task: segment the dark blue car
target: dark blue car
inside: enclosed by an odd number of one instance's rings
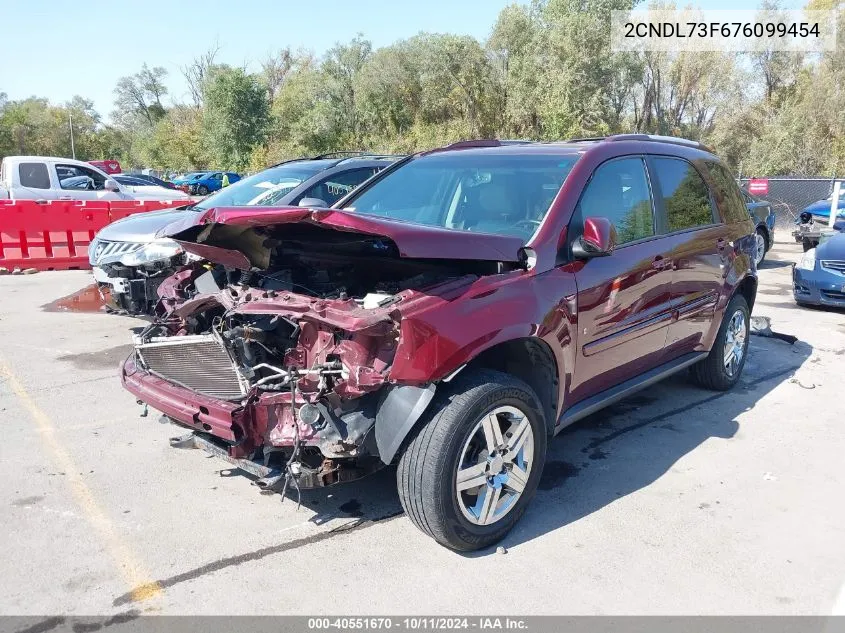
[[[187,189],[187,192],[193,195],[204,196],[212,192],[222,189],[224,175],[228,177],[228,183],[233,184],[242,178],[235,172],[208,171],[203,172],[193,172],[186,174],[181,178],[172,180],[178,188]]]
[[[801,260],[793,268],[793,290],[795,301],[800,305],[812,305],[845,308],[845,234],[837,233],[822,241],[819,245],[804,252]]]

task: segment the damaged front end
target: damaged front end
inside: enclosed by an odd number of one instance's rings
[[[445,259],[401,256],[397,242],[383,235],[322,225],[319,219],[290,216],[288,221],[268,226],[200,222],[173,235],[185,248],[210,262],[192,264],[161,283],[156,321],[135,337],[135,349],[122,368],[123,385],[139,399],[162,412],[167,420],[193,430],[193,434],[174,440],[176,446],[202,446],[259,477],[258,485],[275,490],[324,486],[361,477],[394,460],[404,438],[434,396],[434,382],[407,379],[391,374],[399,353],[407,363],[402,323],[409,316],[460,296],[482,275],[500,273],[519,264],[485,259]]]

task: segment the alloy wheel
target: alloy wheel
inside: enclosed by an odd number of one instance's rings
[[[745,348],[748,332],[748,328],[745,313],[741,310],[736,310],[731,317],[726,329],[725,342],[723,356],[723,361],[726,373],[731,378],[733,378],[740,366],[746,350]]]
[[[466,519],[475,525],[490,525],[502,519],[516,504],[527,485],[534,463],[534,437],[530,421],[525,413],[513,406],[499,406],[478,420],[464,445],[458,465],[455,490],[459,508]]]
[[[766,241],[763,235],[756,233],[755,236],[755,264],[758,265],[761,263],[765,255],[766,249]]]

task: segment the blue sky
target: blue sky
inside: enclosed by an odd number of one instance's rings
[[[219,61],[234,65],[253,64],[280,47],[305,48],[320,54],[339,41],[347,41],[360,32],[378,48],[422,31],[467,34],[486,39],[499,11],[513,0],[319,0],[301,1],[281,0],[201,1],[145,0],[130,3],[118,2],[63,3],[58,0],[0,0],[0,14],[4,26],[0,42],[0,92],[6,92],[11,100],[44,95],[54,102],[63,102],[78,94],[93,99],[99,112],[106,117],[113,107],[113,89],[119,77],[136,72],[144,61],[151,66],[164,66],[168,71],[169,100],[186,101],[188,97],[179,69],[217,41],[221,46]],[[706,0],[697,4],[705,9],[753,8],[759,3],[745,0]],[[795,0],[784,3],[797,8]]]

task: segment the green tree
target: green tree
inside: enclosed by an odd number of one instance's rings
[[[135,125],[139,120],[150,126],[165,115],[165,109],[161,101],[162,97],[167,94],[167,89],[163,82],[167,75],[167,71],[162,67],[149,68],[147,64],[143,64],[141,71],[133,75],[123,77],[119,79],[114,91],[116,108],[112,115],[117,121],[128,127]]]
[[[255,76],[247,74],[243,69],[222,68],[214,71],[205,83],[203,90],[203,119],[210,157],[215,165],[223,168],[242,169],[249,165],[251,152],[265,140],[269,119],[269,105],[266,91]]]

